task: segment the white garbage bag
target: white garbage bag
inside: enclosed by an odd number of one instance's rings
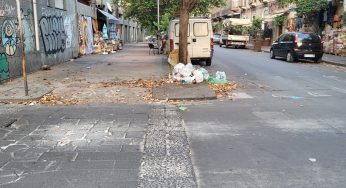
[[[217,71],[216,74],[216,78],[219,80],[223,81],[227,81],[226,74],[225,72]]]
[[[196,80],[196,83],[200,83],[203,82],[204,79],[203,74],[201,71],[197,70],[196,70],[192,72],[194,73],[193,74]]]
[[[180,63],[176,64],[174,67],[173,74],[177,73],[181,73],[179,72],[186,66],[184,64]]]
[[[194,83],[195,79],[195,77],[194,76],[190,77],[192,76],[185,76],[187,77],[183,77],[182,80],[183,84],[190,84]]]
[[[208,71],[204,68],[199,68],[201,69],[197,69],[203,74],[203,79],[206,80],[208,80],[209,76],[209,75]]]

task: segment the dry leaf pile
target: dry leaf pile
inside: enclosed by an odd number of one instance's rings
[[[234,82],[230,82],[226,84],[216,84],[208,83],[210,88],[215,92],[218,98],[220,98],[228,95],[228,91],[229,92],[237,88],[237,84]]]
[[[126,86],[130,88],[138,87],[143,88],[151,89],[151,88],[160,86],[166,83],[167,83],[168,79],[166,78],[162,78],[158,80],[145,80],[141,79],[135,80],[115,81],[107,82],[101,82],[102,86],[105,87],[123,86]]]
[[[54,95],[53,93],[49,93],[41,98],[40,100],[32,102],[31,104],[41,104],[58,105],[75,105],[79,103],[80,102],[76,99],[68,99],[58,96]]]

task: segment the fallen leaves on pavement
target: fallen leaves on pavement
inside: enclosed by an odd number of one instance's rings
[[[135,80],[115,81],[101,82],[102,86],[105,87],[123,86],[127,86],[130,88],[139,87],[143,88],[147,88],[149,89],[151,88],[160,86],[166,83],[167,83],[168,79],[166,78],[162,78],[158,80],[145,80],[141,79]],[[91,87],[93,86],[92,84]]]
[[[44,96],[39,100],[31,103],[29,104],[41,104],[58,105],[75,105],[79,103],[80,102],[76,99],[69,99],[58,96],[53,94],[54,93],[50,93]]]
[[[229,92],[237,88],[237,84],[234,82],[228,82],[230,83],[222,84],[216,84],[208,83],[210,88],[216,93],[217,98],[221,98],[228,95]]]

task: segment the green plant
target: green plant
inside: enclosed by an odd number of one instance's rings
[[[222,30],[222,23],[217,23],[212,26],[213,28],[213,32],[217,33],[218,32]]]
[[[308,17],[313,15],[321,11],[322,10],[326,10],[328,6],[328,0],[278,0],[280,6],[286,6],[290,4],[295,4],[296,6],[296,11],[298,16],[306,16]]]
[[[256,17],[258,16],[254,17],[253,21],[252,22],[252,27],[259,29],[261,29],[262,25],[262,21],[263,21],[261,17]]]
[[[346,9],[343,14],[343,25],[346,26]]]
[[[287,19],[287,17],[285,16],[277,16],[274,18],[274,22],[275,26],[281,27],[282,26],[283,26]]]

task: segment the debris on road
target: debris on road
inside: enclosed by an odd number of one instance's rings
[[[294,96],[289,97],[294,100],[299,100],[303,98],[304,97]]]
[[[225,97],[223,96],[228,96],[228,93],[233,90],[237,88],[237,84],[234,82],[230,82],[222,84],[215,83],[209,82],[209,87],[216,93],[217,97],[218,98]]]
[[[317,159],[315,158],[309,158],[309,161],[315,163],[313,162],[317,162]]]
[[[181,111],[186,111],[187,109],[187,107],[185,106],[180,106],[177,108]]]

